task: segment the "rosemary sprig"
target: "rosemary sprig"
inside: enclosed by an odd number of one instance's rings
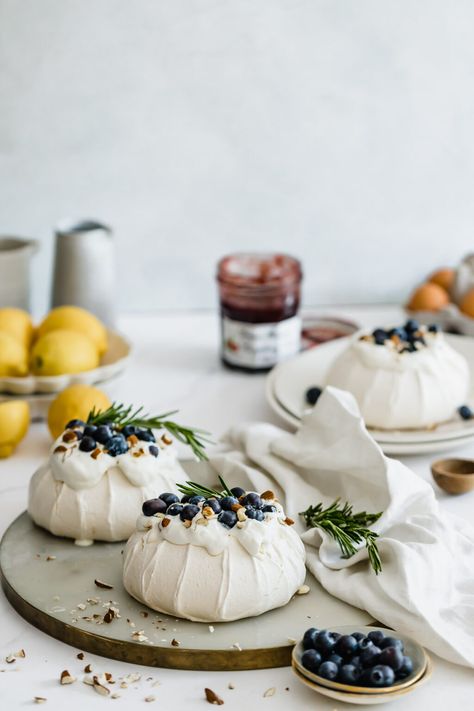
[[[339,544],[344,558],[348,558],[356,553],[358,544],[365,542],[370,564],[377,575],[382,569],[382,564],[376,542],[379,534],[367,528],[379,519],[382,513],[371,513],[363,512],[353,513],[353,508],[347,501],[343,506],[338,498],[326,508],[320,503],[315,506],[310,506],[306,511],[299,513],[303,517],[307,526],[320,528],[328,533]]]
[[[216,497],[220,497],[224,495],[229,496],[233,495],[223,478],[219,475],[218,479],[223,488],[223,490],[212,489],[198,483],[191,481],[186,481],[185,484],[177,484],[177,488],[182,494],[192,496],[198,495],[207,498]]]
[[[165,429],[179,441],[189,446],[198,460],[208,460],[205,450],[206,443],[213,443],[208,437],[209,433],[204,430],[180,425],[168,418],[175,414],[177,410],[167,412],[160,415],[151,416],[144,412],[143,406],[135,409],[133,405],[127,406],[123,404],[114,402],[108,409],[100,411],[94,408],[89,414],[87,423],[96,425],[108,423],[112,423],[117,427],[122,428],[127,425],[152,429]]]

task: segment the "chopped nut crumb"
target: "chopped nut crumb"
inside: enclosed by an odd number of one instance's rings
[[[84,668],[84,672],[88,674],[90,674],[93,670],[92,666],[89,662]]]
[[[95,579],[94,582],[97,587],[104,589],[113,589],[113,586],[107,583],[97,579]]]
[[[74,683],[76,680],[76,678],[70,674],[68,670],[63,670],[60,676],[60,684],[62,685],[66,685]]]
[[[233,643],[232,647],[238,650],[238,651],[242,651],[242,649],[241,645],[237,642],[236,642],[234,643]]]
[[[223,699],[218,696],[214,691],[208,688],[204,688],[206,699],[209,703],[217,705],[221,705],[225,703],[224,702]]]
[[[284,520],[284,524],[285,523],[290,526],[294,524],[294,520],[288,517],[287,516]]]
[[[24,649],[20,649],[15,653],[15,657],[18,658],[24,658],[26,657],[26,653],[25,653]]]
[[[121,695],[117,693],[113,693],[110,698],[112,699],[116,699],[121,698]]]
[[[162,527],[166,527],[170,524],[171,520],[170,518],[164,518],[161,523]]]
[[[179,647],[180,646],[180,642],[174,638],[171,641],[171,645],[175,647]]]
[[[49,555],[46,557],[46,561],[52,561],[56,559],[56,556],[54,555]]]
[[[271,697],[275,694],[276,690],[276,688],[274,687],[270,687],[272,688],[269,688],[264,692],[263,697],[268,698],[266,697]]]
[[[55,448],[53,453],[63,453],[67,451],[67,449],[64,445],[60,445]]]
[[[146,702],[154,702],[156,699],[156,697],[152,695],[150,695],[144,698],[145,703]]]
[[[14,663],[16,660],[16,658],[14,654],[9,654],[5,659],[6,663],[9,664]]]
[[[98,677],[94,675],[93,680],[93,687],[96,692],[104,696],[108,696],[110,694],[110,690],[100,682]]]
[[[309,585],[305,584],[303,584],[296,592],[297,595],[304,595],[308,593],[309,593],[310,589]]]
[[[210,633],[212,633],[216,630],[215,629],[213,625],[209,625],[208,628]]]
[[[110,607],[103,617],[103,621],[106,623],[111,623],[114,618],[115,620],[116,614],[115,609],[111,607]]]
[[[149,613],[146,611],[141,610],[139,614],[143,617],[146,618],[149,616]]]
[[[270,490],[267,490],[260,495],[260,498],[268,500],[273,500],[276,498],[274,493]]]
[[[44,697],[36,696],[34,698],[34,702],[38,704],[41,704],[46,702],[48,700]]]
[[[82,611],[86,609],[86,604],[82,603],[79,603],[77,606],[78,609]]]
[[[228,689],[233,690],[235,689],[235,685],[231,682],[229,682],[228,685]]]
[[[161,441],[166,445],[171,445],[172,443],[172,439],[165,434],[164,433],[161,437]]]

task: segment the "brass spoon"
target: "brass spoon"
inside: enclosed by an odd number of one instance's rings
[[[457,495],[469,492],[474,486],[474,460],[453,458],[451,459],[438,460],[431,465],[431,469],[432,475],[438,486],[448,493],[453,495]]]

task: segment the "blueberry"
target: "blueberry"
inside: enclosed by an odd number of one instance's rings
[[[159,453],[159,448],[154,445],[150,445],[149,447],[149,451],[152,456],[157,457],[158,457]]]
[[[138,439],[143,441],[150,442],[155,442],[156,440],[154,435],[151,429],[137,429],[135,433]]]
[[[181,497],[181,503],[188,503],[192,495],[188,494],[186,494]]]
[[[413,672],[413,663],[412,659],[408,656],[404,656],[402,665],[397,671],[396,676],[399,680],[405,678]]]
[[[126,453],[128,450],[128,445],[126,439],[121,435],[117,434],[110,438],[105,444],[107,450],[110,455],[114,457],[118,455]]]
[[[184,508],[182,504],[178,503],[172,503],[167,507],[166,514],[168,515],[175,516],[180,514],[183,509]]]
[[[379,655],[380,657],[381,652],[380,648],[372,644],[372,645],[368,647],[361,653],[360,658],[362,667],[366,668],[371,667],[378,663]]]
[[[83,420],[77,419],[71,419],[66,425],[65,429],[75,429],[81,427],[85,427],[85,423]]]
[[[235,512],[230,510],[225,510],[220,513],[218,517],[218,521],[223,525],[229,528],[233,528],[237,522],[237,516]]]
[[[258,521],[263,521],[265,517],[265,516],[262,510],[258,509],[250,508],[246,508],[245,512],[247,516],[247,518]]]
[[[343,635],[337,642],[335,648],[336,653],[347,659],[351,657],[355,654],[358,649],[358,641],[351,635]]]
[[[313,627],[305,631],[303,638],[303,648],[306,650],[311,649],[315,649],[315,641],[319,631],[318,629]]]
[[[381,642],[384,640],[385,636],[383,632],[379,630],[375,630],[370,632],[367,636],[373,643],[375,645],[380,647],[381,646]]]
[[[101,425],[97,427],[94,437],[98,443],[104,444],[110,439],[112,438],[113,434],[111,430],[107,425]]]
[[[351,664],[359,669],[360,668],[362,668],[361,660],[359,655],[357,655],[353,657],[352,658],[350,661]]]
[[[188,503],[191,504],[196,505],[205,500],[205,497],[198,495],[196,495],[189,498]]]
[[[305,396],[306,401],[309,405],[314,406],[317,402],[319,398],[322,393],[322,388],[316,386],[312,386],[306,391]]]
[[[388,333],[384,329],[378,328],[373,331],[372,335],[374,339],[376,345],[384,345],[385,341],[388,339]]]
[[[84,452],[90,452],[96,449],[96,442],[92,437],[88,436],[83,436],[79,445],[79,449]]]
[[[302,655],[301,659],[301,663],[303,667],[312,672],[317,673],[322,661],[320,653],[313,649],[307,649]]]
[[[365,634],[361,632],[353,632],[351,636],[353,636],[358,642],[363,639],[365,638]]]
[[[263,505],[262,512],[265,513],[274,513],[278,510],[277,509],[274,505],[265,505],[264,507]]]
[[[390,686],[394,683],[395,677],[393,670],[389,667],[382,665],[377,665],[369,670],[368,679],[368,685],[375,687],[385,687]]]
[[[238,499],[246,494],[245,490],[240,487],[234,487],[230,489],[230,490],[233,496],[237,498]]]
[[[170,492],[160,493],[159,498],[163,500],[168,506],[174,503],[178,503],[179,502],[179,498],[178,496]]]
[[[180,517],[183,522],[187,520],[191,521],[196,515],[200,513],[200,510],[199,506],[189,503],[184,506],[180,512]]]
[[[416,320],[412,319],[408,319],[410,320],[407,320],[404,326],[407,332],[413,332],[419,330],[419,324]]]
[[[344,664],[344,660],[343,659],[340,655],[335,653],[331,653],[327,658],[326,661],[329,661],[335,664],[336,664],[336,666],[340,667]]]
[[[219,514],[222,510],[221,504],[219,502],[216,498],[205,499],[203,506],[203,508],[206,507],[210,507],[214,513]]]
[[[462,419],[467,420],[471,419],[474,416],[470,407],[466,405],[463,405],[458,408],[459,415],[460,415]]]
[[[251,506],[255,508],[262,508],[263,504],[262,500],[258,494],[254,492],[249,492],[242,500],[242,504],[245,506]]]
[[[339,674],[339,678],[340,682],[347,684],[354,684],[358,681],[359,675],[359,671],[358,667],[353,664],[344,664],[340,669]]]
[[[359,646],[359,650],[363,651],[373,645],[373,644],[372,640],[368,637],[364,637],[364,635],[362,638],[358,640]]]
[[[380,647],[382,649],[389,647],[397,646],[403,651],[404,647],[403,642],[399,639],[392,637],[385,637],[385,639],[381,642]]]
[[[385,647],[382,651],[379,658],[378,663],[384,665],[391,667],[394,671],[398,671],[403,664],[404,656],[402,650],[398,647]]]
[[[315,642],[315,648],[319,651],[324,655],[327,655],[331,653],[335,645],[336,641],[333,634],[327,630],[323,630],[318,633]]]
[[[228,510],[228,511],[232,510],[232,506],[238,506],[239,502],[237,498],[230,496],[224,496],[220,501],[221,508],[224,510]]]
[[[332,680],[336,679],[338,674],[339,670],[338,666],[332,662],[328,661],[324,661],[319,667],[318,671],[318,675],[325,679]]]
[[[83,432],[84,436],[88,436],[91,437],[96,438],[97,426],[93,425],[86,425]]]
[[[122,429],[121,431],[125,438],[136,434],[136,432],[137,428],[135,426],[131,425],[125,425]]]
[[[440,330],[440,328],[438,324],[430,324],[428,327],[428,331],[431,333],[438,333]]]
[[[407,340],[407,334],[406,330],[402,327],[396,327],[389,330],[388,334],[390,337],[395,336],[399,338],[399,339],[403,341]]]
[[[161,498],[156,498],[145,501],[142,506],[142,511],[145,516],[151,516],[157,513],[165,513],[167,508],[166,504]]]

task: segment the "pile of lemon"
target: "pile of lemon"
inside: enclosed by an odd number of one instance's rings
[[[79,373],[98,367],[101,358],[107,349],[107,331],[103,324],[91,313],[81,308],[73,306],[63,306],[52,309],[35,330],[30,314],[25,311],[14,308],[0,308],[0,376],[24,377],[30,373],[40,376],[50,376]]]
[[[24,377],[30,373],[40,376],[52,376],[78,373],[96,368],[107,348],[107,332],[104,326],[94,315],[83,309],[73,306],[62,306],[51,310],[36,329],[28,312],[15,308],[0,308],[0,376]],[[85,418],[92,407],[104,409],[111,403],[106,395],[92,386],[82,385],[73,385],[58,395],[50,406],[48,424],[53,437],[57,437],[68,420],[74,417]],[[0,458],[9,457],[29,429],[30,413],[28,402],[19,400],[0,401]]]

